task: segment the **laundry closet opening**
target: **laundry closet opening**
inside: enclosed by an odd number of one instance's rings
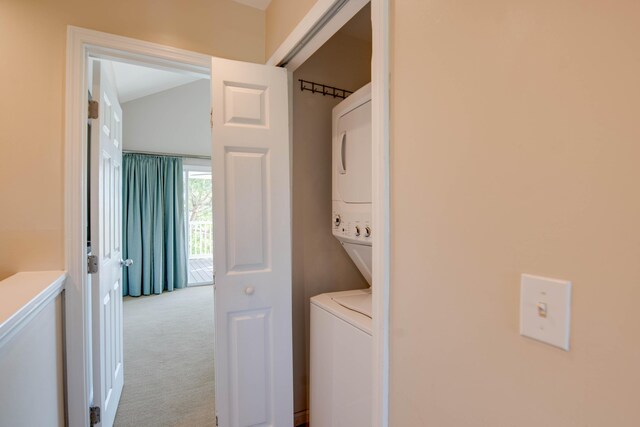
[[[215,426],[213,217],[212,196],[210,104],[210,80],[207,75],[166,68],[157,68],[99,58],[88,58],[88,97],[97,103],[97,113],[88,125],[88,248],[98,259],[99,271],[91,276],[94,359],[92,377],[94,402],[107,402],[101,409],[104,426],[157,425],[160,419],[164,425]],[[102,259],[113,258],[114,252],[120,263],[102,263]],[[96,355],[100,355],[102,363],[95,363]]]
[[[331,361],[322,353],[312,354],[315,328],[311,314],[311,298],[322,294],[355,290],[371,292],[365,268],[360,268],[347,251],[349,242],[335,237],[345,224],[335,227],[336,208],[333,187],[335,168],[333,149],[336,143],[336,131],[350,139],[341,146],[346,150],[346,167],[350,172],[360,163],[364,168],[364,181],[368,181],[369,189],[364,189],[361,199],[354,205],[362,209],[361,213],[371,209],[371,165],[370,108],[369,113],[369,151],[359,158],[353,158],[351,132],[334,128],[334,109],[343,102],[348,103],[364,96],[371,79],[372,42],[370,5],[368,4],[293,72],[293,105],[292,179],[293,327],[294,408],[296,425],[303,425],[310,417],[311,425],[320,427],[331,424],[330,417],[346,415],[322,408],[322,402],[329,389],[318,392],[312,383],[318,380],[318,363],[333,364],[340,369],[350,369],[346,360]],[[363,360],[355,360],[364,376],[356,379],[356,395],[362,386],[368,389],[352,402],[343,401],[345,405],[354,404],[357,409],[353,425],[371,425],[370,383],[371,379],[371,318],[355,311],[356,321],[369,326],[369,334],[362,337],[363,343],[359,348],[344,347],[346,351],[364,352]],[[371,239],[365,237],[365,227],[370,225],[363,217],[360,245],[355,245],[356,249],[365,248],[371,262]],[[326,337],[338,345],[336,337]],[[329,383],[332,374],[328,373],[326,377]],[[347,108],[357,109],[357,104]],[[347,400],[354,396],[344,395]],[[369,317],[371,311],[369,298]]]

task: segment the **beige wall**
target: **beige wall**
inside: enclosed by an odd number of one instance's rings
[[[640,382],[640,166],[640,3],[632,1],[462,1],[438,0],[426,2],[392,0],[392,159],[391,426],[550,426],[640,426],[639,386]],[[570,353],[518,336],[519,275],[524,272],[571,280],[574,282]]]
[[[266,11],[265,59],[269,59],[280,45],[310,10],[317,0],[272,0]]]
[[[300,78],[352,90],[356,90],[370,81],[371,44],[348,36],[336,35],[294,72],[293,111],[293,279],[294,387],[294,408],[296,412],[307,410],[307,388],[309,328],[309,299],[313,296],[327,292],[368,287],[367,283],[336,239],[332,236],[331,221],[331,143],[332,109],[342,100],[301,91],[297,87]]]
[[[212,55],[255,62],[264,62],[264,12],[227,0],[152,1],[146,0],[133,2],[122,0],[103,2],[72,0],[47,1],[25,0],[1,0],[0,5],[0,199],[0,279],[20,270],[63,269],[63,133],[66,25],[74,25],[165,44]]]

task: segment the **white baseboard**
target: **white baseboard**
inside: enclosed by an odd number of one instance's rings
[[[309,415],[308,410],[304,410],[306,411],[301,411],[294,413],[294,427],[296,427],[304,424],[309,422]]]

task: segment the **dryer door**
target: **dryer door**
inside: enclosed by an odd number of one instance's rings
[[[347,203],[371,203],[372,197],[372,162],[371,115],[371,102],[369,101],[343,115],[338,120],[337,132],[334,142],[334,148],[337,170],[335,174],[338,184],[339,199]]]

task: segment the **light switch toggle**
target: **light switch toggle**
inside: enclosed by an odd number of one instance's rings
[[[566,351],[569,350],[571,292],[571,282],[562,280],[526,274],[522,274],[520,288],[520,334],[560,348]]]
[[[538,302],[536,305],[537,310],[538,312],[538,316],[542,318],[546,318],[547,316],[547,304],[542,302]]]

